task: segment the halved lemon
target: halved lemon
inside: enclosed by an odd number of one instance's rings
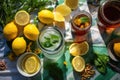
[[[87,41],[86,41],[79,43],[79,47],[81,50],[81,54],[79,55],[85,55],[89,50],[89,45]]]
[[[61,13],[57,12],[53,12],[54,16],[54,20],[60,22],[64,22],[65,20],[65,19]]]
[[[19,25],[19,26],[23,26],[27,25],[30,21],[30,17],[29,13],[24,10],[22,10],[18,11],[15,15],[15,23]]]
[[[73,56],[79,56],[81,54],[81,50],[79,46],[79,43],[72,43],[69,48],[70,54]]]
[[[84,59],[80,56],[75,56],[72,60],[72,65],[75,71],[80,72],[82,72],[83,71],[85,67],[85,63]]]
[[[73,56],[85,55],[88,51],[89,49],[89,45],[87,41],[83,41],[85,42],[77,43],[72,43],[69,48],[70,54]]]
[[[63,4],[59,4],[55,9],[55,11],[60,13],[64,16],[66,16],[70,14],[71,12],[71,10],[67,5]]]
[[[23,68],[26,72],[30,74],[35,73],[38,69],[39,65],[40,66],[38,61],[35,56],[26,56],[28,57],[24,60],[24,64]]]

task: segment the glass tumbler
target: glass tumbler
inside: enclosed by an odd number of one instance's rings
[[[101,31],[105,31],[110,28],[115,28],[120,26],[120,0],[107,0],[103,2],[100,6],[98,10],[98,19],[97,23],[99,27],[99,28]]]
[[[38,44],[42,51],[42,52],[47,59],[56,60],[60,58],[63,54],[64,53],[65,43],[63,34],[60,30],[59,28],[52,26],[48,26],[50,27],[45,27],[41,30],[41,34],[39,36],[38,40]]]
[[[81,11],[76,13],[75,13],[72,18],[71,23],[72,32],[75,38],[74,42],[75,41],[76,42],[80,42],[86,40],[88,34],[91,26],[92,24],[92,18],[90,14],[91,13],[89,13],[86,11]]]

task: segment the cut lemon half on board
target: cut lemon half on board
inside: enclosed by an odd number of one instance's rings
[[[71,12],[71,10],[67,5],[63,4],[59,4],[55,9],[55,11],[60,13],[64,16],[66,16],[70,14]]]
[[[15,23],[19,25],[19,26],[23,26],[27,25],[30,21],[30,17],[29,13],[24,10],[22,10],[18,11],[15,15]]]
[[[85,67],[85,63],[84,59],[80,56],[75,56],[72,60],[72,65],[75,71],[80,72],[82,72],[83,71]]]
[[[38,69],[39,64],[38,61],[35,56],[27,56],[27,57],[24,62],[24,68],[26,72],[30,74],[35,73]]]

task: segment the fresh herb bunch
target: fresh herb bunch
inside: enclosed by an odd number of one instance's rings
[[[96,57],[94,61],[94,63],[96,67],[96,68],[100,73],[105,74],[107,71],[107,64],[109,61],[109,57],[107,55],[103,54],[97,54],[96,52]]]
[[[30,13],[31,12],[35,10],[40,10],[45,9],[46,6],[53,4],[53,1],[55,0],[1,0],[0,3],[0,24],[2,27],[6,25],[4,24],[6,24],[12,20],[13,20],[14,17],[16,12],[19,10],[25,10]]]

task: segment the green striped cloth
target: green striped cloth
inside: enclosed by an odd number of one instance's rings
[[[40,77],[43,80],[80,80],[81,76],[80,77],[80,73],[75,72],[73,69],[71,62],[71,56],[68,49],[70,44],[72,43],[68,42],[70,40],[66,41],[66,49],[64,55],[55,63],[49,64],[43,63],[43,65],[44,69],[42,69],[41,74],[42,75],[38,75],[32,78],[32,79],[36,80],[40,80]],[[93,23],[91,28],[90,31],[91,36],[90,43],[91,43],[90,45],[90,49],[88,53],[88,54],[92,55],[93,53],[104,54],[108,55],[107,49],[103,39],[102,38],[100,34],[96,23],[97,17],[97,13],[93,13],[95,14],[92,14]],[[95,68],[96,72],[95,70],[95,74],[94,76],[89,79],[91,80],[120,80],[119,75],[120,77],[120,74],[119,74],[112,70],[108,67],[107,68],[107,73],[104,75],[100,74]],[[79,6],[80,10],[85,10],[89,12],[88,5],[87,6],[87,1],[85,0],[79,0]],[[62,4],[64,0],[58,0],[59,4]],[[64,62],[66,62],[66,65],[64,65]],[[71,34],[70,37],[71,39]],[[68,27],[67,25],[66,27]],[[67,39],[69,39],[68,37]]]

